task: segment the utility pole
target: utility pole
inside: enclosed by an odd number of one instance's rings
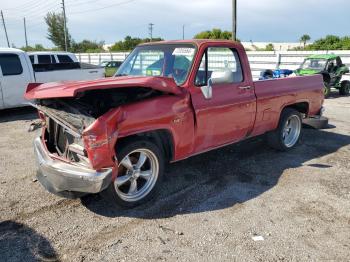
[[[62,0],[63,17],[64,21],[64,37],[65,45],[65,49],[66,53],[68,51],[67,42],[67,32],[66,19],[65,4],[64,0]]]
[[[26,47],[28,47],[27,33],[26,24],[26,20],[24,16],[23,20],[24,24],[24,28],[25,40]]]
[[[235,41],[236,41],[237,37],[236,38],[237,28],[237,0],[232,0],[232,40]]]
[[[185,37],[185,25],[183,25],[182,28],[182,38],[184,41]]]
[[[153,28],[154,24],[153,23],[149,23],[149,29],[148,27],[149,30],[150,40],[152,43],[153,35]]]
[[[4,18],[2,10],[1,11],[1,16],[4,29],[6,37],[8,47],[10,48],[10,46],[7,32]]]

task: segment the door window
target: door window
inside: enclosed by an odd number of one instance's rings
[[[57,55],[58,59],[60,63],[73,63],[73,62],[72,58],[67,55]]]
[[[15,75],[19,75],[22,74],[23,70],[19,56],[15,54],[0,54],[0,64],[2,71],[3,76]]]
[[[50,55],[38,55],[38,63],[41,64],[49,64],[51,63],[51,59]]]
[[[215,47],[211,47],[206,50],[203,56],[201,63],[196,76],[195,84],[198,86],[202,86],[207,85],[208,79],[212,78],[214,84],[217,83],[239,83],[243,81],[243,74],[240,60],[237,51],[229,48]]]

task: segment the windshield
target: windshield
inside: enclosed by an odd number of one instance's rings
[[[160,76],[173,78],[177,85],[182,85],[185,81],[190,71],[195,53],[195,46],[188,44],[161,44],[157,45],[148,45],[136,47],[121,66],[115,75],[116,76],[124,76],[128,75],[135,76]]]
[[[322,59],[306,59],[302,65],[301,69],[308,69],[317,70],[321,71],[325,69],[327,61],[328,60]]]

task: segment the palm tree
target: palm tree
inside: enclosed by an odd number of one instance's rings
[[[304,34],[303,37],[302,35],[299,41],[302,43],[303,43],[303,44],[304,50],[307,42],[307,41],[311,40],[311,38],[308,34]]]

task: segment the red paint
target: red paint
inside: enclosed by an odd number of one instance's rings
[[[55,82],[48,83],[42,84],[34,88],[28,86],[27,90],[25,94],[25,98],[29,100],[36,99],[72,97],[76,96],[80,92],[82,92],[90,90],[132,87],[150,87],[164,92],[176,94],[180,94],[181,90],[176,84],[172,78],[160,77],[141,77],[123,76],[125,77],[112,78],[108,78],[86,81],[77,81]]]
[[[177,87],[173,79],[161,77],[122,77],[89,81],[44,84],[27,91],[25,98],[32,99],[63,97],[72,97],[85,90],[129,87],[149,87],[166,92],[163,96],[119,107],[111,110],[99,118],[83,132],[83,137],[92,167],[96,169],[115,166],[115,147],[118,139],[143,132],[158,130],[166,130],[171,134],[174,147],[174,157],[171,161],[177,161],[202,152],[241,140],[248,137],[259,135],[277,128],[280,114],[284,107],[297,103],[304,102],[309,104],[308,116],[317,115],[323,103],[323,84],[321,76],[296,77],[276,80],[253,82],[247,56],[242,45],[229,41],[193,40],[193,41],[173,41],[165,43],[191,43],[197,46],[197,50],[192,69],[187,80],[181,87]],[[241,61],[244,75],[244,82],[237,84],[223,84],[213,86],[213,98],[206,101],[199,88],[194,85],[195,76],[205,49],[212,46],[233,48],[237,50]],[[251,86],[250,90],[241,90],[241,86]]]

